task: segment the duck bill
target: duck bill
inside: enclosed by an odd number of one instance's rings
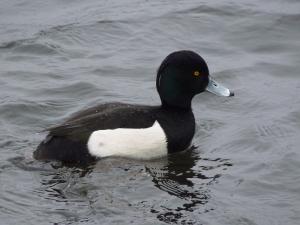
[[[219,96],[224,96],[228,97],[230,96],[234,96],[234,92],[230,91],[229,89],[222,85],[218,83],[210,77],[209,76],[209,81],[208,85],[206,89],[206,91],[210,92]]]

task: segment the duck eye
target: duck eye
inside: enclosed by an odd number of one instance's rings
[[[200,74],[200,72],[198,71],[194,71],[193,75],[195,76],[199,76]]]

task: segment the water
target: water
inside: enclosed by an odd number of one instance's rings
[[[205,224],[265,224],[300,224],[300,155],[299,151],[300,139],[300,28],[300,2],[295,0],[253,1],[166,1],[162,0],[148,1],[137,0],[111,1],[74,1],[2,0],[0,4],[0,212],[0,224]],[[155,88],[155,73],[162,59],[171,52],[180,49],[191,49],[201,54],[207,60],[211,73],[218,81],[235,90],[236,97],[223,99],[205,92],[194,99],[193,107],[197,123],[197,130],[193,141],[194,149],[166,158],[148,162],[120,159],[106,159],[88,168],[66,168],[55,162],[45,163],[32,160],[32,152],[45,135],[42,130],[51,125],[58,124],[71,114],[86,107],[105,102],[116,101],[139,103],[160,104]]]

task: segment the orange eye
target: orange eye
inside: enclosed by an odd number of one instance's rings
[[[193,75],[195,76],[199,76],[200,74],[200,72],[198,71],[194,71]]]

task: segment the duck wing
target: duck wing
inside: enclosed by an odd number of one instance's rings
[[[74,139],[79,140],[87,140],[91,133],[97,130],[113,129],[120,128],[145,128],[149,127],[154,123],[155,119],[154,112],[157,107],[134,105],[119,103],[107,103],[109,104],[104,104],[81,111],[75,114],[65,121],[63,124],[45,129],[49,132],[48,137],[62,137]]]

